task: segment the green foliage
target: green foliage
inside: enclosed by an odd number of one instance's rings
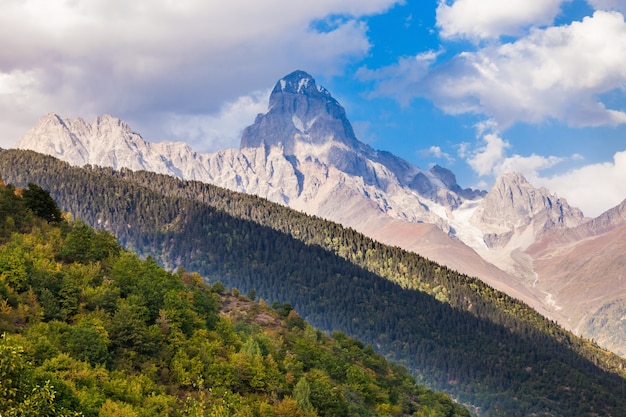
[[[109,342],[108,334],[103,325],[99,320],[82,318],[71,329],[67,338],[67,348],[74,358],[88,362],[93,365],[104,364],[108,362],[109,354],[108,346]]]
[[[153,258],[142,259],[121,249],[107,232],[94,231],[81,221],[59,224],[25,214],[24,233],[15,232],[0,247],[0,267],[3,289],[0,295],[0,321],[8,333],[0,338],[0,415],[5,416],[269,416],[324,416],[419,415],[424,411],[454,417],[469,416],[468,412],[444,396],[420,388],[404,369],[388,363],[370,347],[340,334],[336,341],[307,325],[289,303],[278,304],[276,310],[254,303],[233,290],[231,295],[215,284],[211,287],[201,281],[199,275],[180,269],[175,275],[159,267]]]
[[[27,264],[23,248],[17,241],[13,243],[5,246],[0,253],[0,281],[17,291],[23,291],[27,285],[28,277]]]
[[[301,377],[295,386],[293,390],[293,397],[296,401],[299,408],[303,411],[313,411],[314,409],[310,399],[311,397],[311,389],[310,385],[305,377]]]
[[[82,221],[76,221],[73,225],[71,230],[66,238],[63,246],[60,251],[60,257],[69,262],[75,261],[85,263],[89,261],[101,261],[112,255],[118,254],[120,249],[115,239],[112,235],[101,230],[96,232]]]
[[[17,338],[9,337],[5,334],[0,337],[0,415],[13,417],[24,416],[47,416],[54,417],[77,416],[82,415],[75,408],[78,402],[71,392],[65,389],[65,385],[59,381],[60,388],[55,388],[50,376],[44,373],[38,372],[27,359],[24,349]]]
[[[49,222],[58,222],[62,221],[62,215],[60,210],[51,196],[49,192],[45,190],[36,184],[29,182],[28,184],[28,188],[24,189],[22,194],[25,206],[33,212],[37,216]]]
[[[26,226],[30,224],[29,219],[29,214],[25,209],[24,211],[25,205],[24,200],[17,195],[13,186],[5,186],[0,178],[0,242],[2,242],[8,238],[12,233],[26,231]]]

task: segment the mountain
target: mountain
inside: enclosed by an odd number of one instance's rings
[[[470,219],[470,223],[480,228],[485,234],[484,242],[490,248],[507,246],[512,241],[523,239],[515,245],[522,246],[527,245],[522,236],[529,227],[533,231],[532,236],[524,236],[532,242],[543,232],[550,230],[574,227],[582,223],[584,217],[581,211],[568,205],[566,201],[550,194],[545,188],[535,189],[520,173],[507,173],[498,178],[494,185]]]
[[[79,119],[65,120],[52,114],[43,117],[36,126],[19,140],[15,147],[46,153],[79,166],[86,164],[150,171],[208,183],[259,196],[304,212],[341,223],[384,243],[410,250],[465,274],[477,277],[492,286],[522,300],[546,316],[575,331],[598,340],[617,352],[626,341],[612,331],[626,295],[626,284],[621,278],[623,271],[621,263],[612,261],[606,275],[593,274],[580,279],[586,283],[581,287],[560,286],[568,277],[555,274],[564,245],[572,244],[551,236],[586,224],[610,242],[614,235],[615,225],[585,218],[581,212],[548,190],[535,188],[520,174],[510,173],[499,178],[489,192],[461,188],[450,170],[437,166],[423,170],[390,153],[376,150],[358,141],[342,106],[306,72],[296,71],[278,80],[271,94],[267,113],[258,115],[254,123],[243,131],[240,149],[226,149],[210,154],[197,153],[183,143],[149,143],[123,122],[110,116],[99,117],[91,125]],[[610,302],[619,306],[607,317],[606,299],[579,293],[584,288],[611,288]],[[585,255],[601,265],[608,252],[589,247]],[[548,245],[549,253],[529,249],[541,242],[563,242]],[[583,315],[576,312],[583,303],[587,312]],[[586,303],[572,302],[583,297]]]
[[[519,253],[547,233],[577,226],[587,220],[579,209],[570,207],[567,201],[549,193],[545,188],[535,189],[520,173],[507,173],[498,178],[486,197],[482,199],[469,219],[468,223],[482,231],[482,242],[472,245],[481,256],[520,278],[535,278],[531,259],[525,262],[520,258]],[[502,257],[505,255],[518,253],[518,257]]]
[[[532,309],[476,279],[458,273],[411,252],[381,244],[339,224],[312,217],[260,198],[195,181],[184,181],[150,172],[91,167],[79,168],[32,151],[0,150],[0,177],[20,187],[34,181],[50,192],[63,210],[92,225],[114,232],[119,241],[149,260],[148,271],[125,258],[110,274],[98,274],[96,267],[112,267],[106,258],[96,265],[89,263],[83,268],[105,294],[88,292],[89,299],[106,304],[112,295],[108,281],[127,271],[140,278],[140,287],[123,278],[124,294],[139,289],[142,295],[131,299],[145,302],[154,315],[164,306],[153,298],[161,289],[162,276],[156,272],[156,261],[169,269],[195,271],[216,287],[219,280],[235,294],[253,293],[280,309],[288,302],[303,318],[326,332],[343,331],[407,367],[419,382],[444,391],[482,416],[552,415],[564,417],[625,414],[624,382],[626,361],[565,330]],[[37,244],[43,233],[37,229],[35,239],[16,239],[29,247],[27,268],[56,266],[34,260],[35,253],[48,253],[59,245],[48,239],[48,245]],[[75,252],[80,242],[88,241],[89,233],[76,233],[64,256],[85,258],[91,252],[103,257],[111,240],[88,245],[90,252]],[[31,277],[56,292],[59,283],[72,283],[61,274],[45,275],[33,273]],[[0,257],[0,265],[15,265],[14,258],[22,252],[14,244],[7,248],[12,257]],[[86,305],[67,302],[67,296],[77,291],[71,286],[64,289],[63,308]],[[9,213],[8,226],[18,226],[20,218]],[[309,363],[319,363],[328,357],[309,355]],[[19,282],[19,264],[15,274],[5,275],[12,282]],[[16,204],[0,205],[12,211]],[[197,339],[195,343],[203,344],[207,339]],[[140,290],[147,284],[153,290]],[[99,231],[99,240],[107,236]]]

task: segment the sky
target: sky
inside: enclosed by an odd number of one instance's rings
[[[0,0],[0,147],[9,148],[46,113],[56,113],[65,118],[80,117],[88,121],[106,113],[123,119],[148,142],[183,141],[202,153],[238,146],[243,128],[253,123],[256,114],[266,112],[269,93],[278,79],[297,69],[307,71],[343,105],[359,139],[376,149],[389,151],[426,170],[435,163],[453,170],[461,187],[489,189],[499,175],[511,171],[522,172],[535,187],[544,187],[594,217],[626,199],[626,0],[221,0]]]

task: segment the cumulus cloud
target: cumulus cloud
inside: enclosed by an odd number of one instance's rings
[[[540,177],[540,171],[551,168],[557,164],[566,160],[566,158],[554,156],[541,156],[534,153],[528,156],[524,156],[516,154],[510,157],[504,159],[494,168],[494,173],[498,176],[508,172],[520,172],[530,179]]]
[[[553,118],[574,126],[616,125],[626,122],[626,113],[618,110],[607,109],[597,96],[603,93],[623,88],[626,78],[626,26],[623,16],[616,12],[595,12],[593,16],[567,26],[532,31],[528,36],[513,43],[484,48],[476,52],[461,54],[450,67],[432,74],[436,88],[429,92],[440,106],[452,113],[471,112],[486,114],[495,119],[502,128],[518,121],[536,123]]]
[[[434,145],[429,148],[429,149],[424,151],[423,153],[427,155],[429,155],[439,159],[444,159],[450,164],[451,164],[456,160],[451,155],[443,151],[440,146],[436,146]]]
[[[626,195],[626,150],[615,154],[612,161],[588,165],[565,173],[550,177],[538,177],[532,180],[535,186],[543,186],[557,193],[560,197],[564,197],[570,204],[581,209],[586,216],[594,217],[622,202]]]
[[[462,52],[448,60],[439,62],[437,58],[423,59],[423,53],[414,58],[404,57],[395,64],[381,69],[364,71],[376,85],[373,95],[392,97],[403,105],[418,97],[430,99],[436,106],[449,114],[477,114],[485,119],[476,125],[479,140],[478,144],[459,144],[458,153],[480,178],[493,178],[510,171],[521,172],[535,183],[555,191],[589,215],[594,215],[619,203],[626,195],[626,155],[617,153],[614,161],[589,166],[548,178],[545,174],[566,161],[580,161],[581,155],[561,156],[511,153],[512,146],[501,134],[516,123],[541,124],[562,124],[573,127],[618,126],[626,123],[626,113],[622,105],[626,88],[626,24],[624,20],[625,6],[623,1],[601,0],[587,0],[595,10],[592,16],[560,26],[550,26],[564,1],[518,1],[458,0],[453,2],[440,2],[437,12],[437,22],[443,41],[460,38],[477,41],[473,50]],[[504,39],[502,35],[519,36],[515,39]]]
[[[480,176],[492,175],[496,173],[497,167],[501,164],[505,157],[506,149],[510,147],[510,143],[502,139],[496,134],[490,133],[483,137],[485,145],[477,149],[468,157],[467,162],[474,171]]]
[[[614,156],[612,161],[586,165],[564,172],[552,175],[546,175],[545,171],[567,161],[583,161],[583,157],[576,153],[568,157],[544,156],[533,154],[526,156],[516,154],[508,155],[507,150],[513,147],[510,143],[494,133],[489,133],[480,138],[482,145],[472,148],[467,142],[460,148],[467,163],[480,177],[496,178],[507,172],[518,172],[522,174],[536,187],[544,187],[564,198],[572,205],[581,209],[586,216],[594,217],[611,208],[621,203],[626,198],[626,151],[617,152]],[[483,188],[488,188],[486,181]]]
[[[141,117],[155,119],[148,114],[179,113],[185,115],[218,114],[222,103],[264,88],[292,70],[301,68],[326,76],[341,73],[347,63],[366,55],[370,47],[362,17],[384,12],[399,0],[350,0],[346,1],[324,0],[303,3],[285,0],[210,2],[199,0],[176,2],[165,0],[145,1],[107,0],[51,2],[45,0],[5,1],[0,19],[0,109],[7,120],[30,120],[24,131],[42,114],[55,111],[66,117],[77,113],[85,117],[109,112],[137,121],[141,131]],[[7,126],[0,146],[16,141],[17,137],[5,138],[12,128]],[[26,105],[12,105],[12,99],[21,97]],[[327,26],[315,23],[330,20],[329,16],[335,16]]]
[[[497,38],[503,35],[520,35],[527,27],[550,25],[560,10],[560,6],[565,0],[456,0],[451,3],[441,0],[436,11],[437,25],[440,29],[441,36],[445,38],[465,38],[477,40],[489,38]]]
[[[390,96],[404,103],[416,97],[427,97],[449,114],[475,113],[487,116],[503,130],[517,122],[540,123],[549,120],[558,120],[572,126],[588,126],[617,125],[626,123],[626,113],[620,109],[608,109],[600,96],[605,93],[623,90],[626,83],[626,25],[623,15],[617,12],[596,11],[594,15],[568,25],[533,30],[527,35],[512,43],[492,44],[472,52],[463,52],[445,64],[437,65],[431,60],[405,58],[388,67],[368,72],[376,81],[375,94]]]
[[[498,177],[504,173],[513,172],[520,172],[530,179],[537,178],[540,176],[540,171],[550,168],[561,162],[565,161],[567,158],[552,156],[543,156],[535,154],[524,156],[517,154],[509,156],[506,150],[512,147],[510,143],[502,138],[497,133],[489,133],[484,135],[481,139],[484,143],[473,150],[468,151],[467,145],[463,147],[463,154],[469,166],[480,176],[489,176]],[[571,159],[577,159],[579,155],[573,155]]]

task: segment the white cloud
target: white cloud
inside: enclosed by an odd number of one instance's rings
[[[434,74],[443,87],[433,92],[436,101],[451,112],[468,111],[487,114],[494,118],[500,126],[507,126],[516,121],[535,123],[551,118],[563,121],[572,126],[614,125],[626,122],[626,114],[622,111],[607,109],[598,98],[600,94],[622,88],[626,82],[626,25],[621,13],[596,12],[593,16],[567,26],[532,31],[530,35],[511,44],[485,48],[475,53],[463,53],[456,62],[456,74]],[[462,76],[453,79],[451,75]]]
[[[611,10],[618,11],[622,13],[626,13],[626,2],[623,0],[587,0],[587,4],[588,3],[596,10]]]
[[[444,159],[450,164],[451,164],[455,161],[453,157],[449,154],[445,152],[438,146],[432,145],[425,153],[439,159]]]
[[[445,38],[460,37],[474,39],[497,38],[502,35],[520,35],[525,28],[532,27],[550,25],[560,10],[560,6],[565,0],[456,0],[449,4],[445,0],[441,0],[436,11],[437,26],[441,29],[441,36]]]
[[[497,135],[492,133],[485,135],[483,138],[485,145],[472,152],[467,161],[471,168],[480,176],[493,175],[497,169],[498,165],[502,163],[506,155],[505,150],[510,147],[510,143],[504,140]]]
[[[321,0],[303,3],[286,0],[270,0],[259,2],[236,0],[225,2],[194,0],[175,2],[168,0],[141,1],[105,0],[51,2],[46,0],[4,1],[0,18],[0,80],[9,76],[17,90],[0,98],[0,106],[7,125],[1,133],[0,145],[11,145],[18,137],[9,137],[17,127],[25,132],[30,126],[19,121],[27,118],[34,121],[44,113],[55,111],[66,117],[76,115],[91,117],[91,113],[110,113],[136,120],[166,113],[195,114],[213,114],[218,112],[222,103],[268,86],[287,73],[297,69],[304,69],[322,77],[341,73],[346,63],[362,58],[370,49],[366,26],[360,21],[362,17],[386,11],[400,0]],[[32,106],[24,109],[12,108],[4,102],[12,97],[24,97]],[[325,29],[316,28],[315,22],[325,20],[330,16],[341,16]],[[31,78],[29,85],[19,87],[15,80],[26,74]],[[136,128],[144,130],[140,122]]]
[[[487,115],[503,130],[517,122],[540,123],[549,120],[559,120],[571,126],[588,126],[617,125],[626,123],[626,111],[607,108],[600,95],[615,91],[622,98],[626,83],[626,25],[623,15],[617,12],[596,11],[594,15],[569,25],[532,30],[529,35],[511,43],[487,46],[475,52],[463,52],[449,62],[435,67],[432,61],[406,58],[399,60],[397,64],[368,73],[377,83],[375,94],[390,96],[405,104],[415,97],[427,97],[449,114],[473,113]]]
[[[508,156],[506,150],[511,147],[510,143],[494,133],[489,133],[481,137],[485,144],[471,151],[467,143],[462,145],[462,150],[468,164],[479,176],[496,178],[505,173],[512,172],[522,173],[535,187],[544,187],[561,197],[566,199],[570,205],[580,208],[586,216],[594,217],[619,204],[626,198],[626,151],[618,152],[613,156],[613,161],[586,165],[582,167],[550,176],[544,175],[544,171],[566,161],[579,161],[583,160],[582,156],[575,153],[569,157],[543,156],[535,154],[524,156],[517,154]],[[486,183],[484,188],[488,188]]]
[[[464,159],[468,157],[471,153],[471,144],[468,142],[463,142],[457,145],[457,152],[458,156]]]
[[[482,121],[478,122],[475,126],[477,131],[477,136],[481,136],[487,132],[497,133],[499,131],[497,122],[493,119],[489,119]]]
[[[538,177],[532,181],[537,186],[543,186],[557,193],[560,197],[564,197],[570,205],[580,208],[586,216],[594,217],[619,204],[626,198],[626,151],[615,153],[613,161],[589,165],[561,174],[551,177]]]
[[[534,154],[527,156],[516,154],[508,156],[506,151],[511,147],[510,143],[494,133],[488,133],[483,136],[484,145],[479,147],[469,152],[466,144],[463,148],[463,152],[466,158],[468,165],[480,176],[489,176],[498,177],[504,173],[513,172],[519,172],[531,179],[539,177],[539,172],[552,167],[566,159],[561,157],[551,156],[542,156]],[[572,156],[573,159],[579,156]]]
[[[51,112],[58,112],[67,117],[73,117],[84,116],[89,118],[94,116],[89,102],[85,100],[79,109],[66,104],[71,101],[72,91],[64,83],[52,84],[44,70],[38,69],[27,70],[15,69],[10,72],[4,73],[0,71],[0,127],[0,147],[9,147],[27,131],[44,114]],[[52,89],[53,94],[46,94],[47,89]]]
[[[536,178],[540,175],[539,172],[552,167],[561,162],[565,161],[567,158],[552,156],[542,156],[533,153],[529,156],[523,156],[516,154],[510,157],[504,158],[494,169],[494,175],[499,176],[508,172],[520,172],[530,179]]]

